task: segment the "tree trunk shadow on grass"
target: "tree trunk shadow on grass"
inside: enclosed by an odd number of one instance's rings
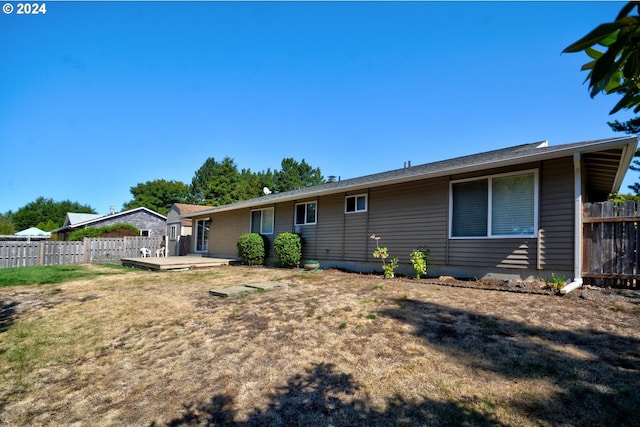
[[[397,300],[397,308],[381,311],[380,315],[396,319],[412,326],[415,334],[440,351],[475,369],[493,372],[509,380],[528,379],[542,380],[560,389],[557,393],[540,396],[533,391],[507,401],[510,407],[527,418],[550,425],[610,425],[625,426],[638,425],[637,409],[640,405],[640,394],[637,389],[640,382],[640,340],[590,329],[569,331],[535,326],[487,315],[479,315],[429,302],[407,299]]]
[[[228,395],[217,395],[211,398],[209,402],[197,405],[185,405],[182,415],[170,421],[166,425],[172,427],[191,425],[250,427],[248,426],[307,426],[311,427],[340,426],[381,426],[412,425],[447,426],[454,425],[503,426],[492,417],[467,408],[455,402],[440,402],[432,400],[412,401],[396,395],[388,401],[386,410],[375,409],[365,400],[347,398],[359,388],[351,375],[337,372],[332,364],[317,364],[305,374],[298,374],[291,378],[286,385],[275,392],[269,405],[266,409],[253,408],[245,422],[234,421],[237,412],[233,409],[233,397]],[[151,423],[153,427],[159,424]]]
[[[0,301],[0,333],[6,331],[11,325],[16,315],[16,307],[18,304],[18,302],[8,302]]]

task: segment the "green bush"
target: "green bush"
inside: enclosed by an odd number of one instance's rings
[[[300,236],[297,234],[289,232],[285,232],[278,235],[274,240],[273,246],[277,265],[284,267],[294,267],[299,266],[302,255],[302,242]]]
[[[140,236],[140,230],[131,224],[115,224],[113,225],[98,227],[90,227],[74,231],[69,234],[68,239],[70,241],[79,241],[85,238],[108,237]]]
[[[257,233],[247,233],[240,236],[237,241],[238,256],[242,259],[243,263],[250,265],[260,265],[264,264],[265,254],[265,243],[262,236]]]

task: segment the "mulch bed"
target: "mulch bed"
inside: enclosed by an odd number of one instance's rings
[[[415,283],[442,286],[516,293],[546,295],[567,298],[578,298],[593,301],[617,302],[640,305],[640,288],[599,287],[590,285],[585,285],[564,295],[552,289],[543,280],[508,280],[486,279],[471,279],[465,280],[447,276],[418,279],[405,276],[397,276],[394,280],[400,280]],[[324,270],[325,274],[333,272],[348,272],[348,271],[335,268]],[[368,273],[382,277],[380,273]]]
[[[580,298],[592,301],[601,301],[626,303],[640,305],[640,289],[636,288],[625,288],[601,287],[586,285],[562,296],[559,292],[549,288],[545,282],[536,280],[528,281],[498,280],[491,279],[473,280],[462,280],[449,277],[434,278],[420,279],[421,282],[434,285],[487,290],[518,293],[537,294],[575,298]],[[404,280],[416,280],[407,278]]]

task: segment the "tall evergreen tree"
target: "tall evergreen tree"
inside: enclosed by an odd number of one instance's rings
[[[222,162],[216,162],[214,158],[208,158],[200,168],[196,171],[191,183],[191,193],[195,203],[213,206],[219,206],[235,202],[241,200],[242,190],[240,183],[240,174],[234,161],[229,157],[225,157]]]
[[[269,168],[265,171],[261,171],[256,174],[258,178],[260,183],[261,193],[262,194],[263,189],[266,187],[270,193],[271,192],[276,191],[276,180],[274,171]]]
[[[258,197],[262,195],[262,191],[263,185],[261,185],[261,181],[259,175],[253,172],[249,169],[242,169],[240,172],[240,177],[239,181],[238,186],[240,200],[245,200]]]
[[[321,173],[320,168],[313,168],[303,159],[300,163],[292,158],[284,158],[281,163],[281,170],[275,173],[275,189],[280,192],[316,185],[324,183],[324,178]]]
[[[271,192],[281,192],[324,183],[324,179],[319,168],[312,168],[304,159],[300,162],[290,158],[283,159],[281,163],[281,169],[277,171],[268,170],[255,173],[249,169],[243,169],[239,171],[233,160],[226,156],[220,163],[213,158],[208,158],[195,173],[191,183],[190,190],[193,203],[217,206],[262,196],[265,186]]]

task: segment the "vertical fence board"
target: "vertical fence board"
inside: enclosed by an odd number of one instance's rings
[[[636,274],[636,265],[633,264],[636,257],[636,223],[628,221],[623,224],[624,228],[623,257],[621,272],[625,275],[632,275]],[[628,201],[624,203],[622,216],[627,217],[636,217],[636,206],[634,201]]]
[[[635,242],[634,249],[635,247],[634,266],[634,275],[640,275],[640,225],[637,221],[635,224],[634,222],[635,238]],[[636,205],[635,216],[639,216],[639,207]]]
[[[602,266],[603,272],[610,272],[615,271],[614,264],[615,260],[613,256],[614,255],[613,248],[613,232],[614,224],[607,222],[603,222],[602,253]],[[613,205],[610,201],[603,204],[602,215],[603,218],[608,218],[613,217]],[[604,285],[610,285],[610,279],[604,279]]]
[[[592,225],[594,229],[593,233],[595,238],[592,256],[592,268],[594,273],[602,273],[602,223],[594,223],[590,225]],[[596,204],[591,206],[590,213],[591,218],[598,218],[602,216],[602,204]],[[601,283],[601,279],[597,279],[599,285]]]
[[[614,271],[622,273],[622,262],[624,258],[623,229],[624,224],[620,222],[613,223],[613,253],[612,258],[613,267]],[[614,216],[617,217],[623,216],[622,214],[623,210],[621,205],[614,205]]]
[[[582,259],[582,263],[584,271],[592,271],[593,267],[593,258],[592,254],[594,245],[593,244],[594,237],[593,234],[593,224],[589,223],[585,223],[583,226],[583,238]],[[582,217],[585,218],[589,217],[589,214],[587,206],[583,206],[582,211]]]

